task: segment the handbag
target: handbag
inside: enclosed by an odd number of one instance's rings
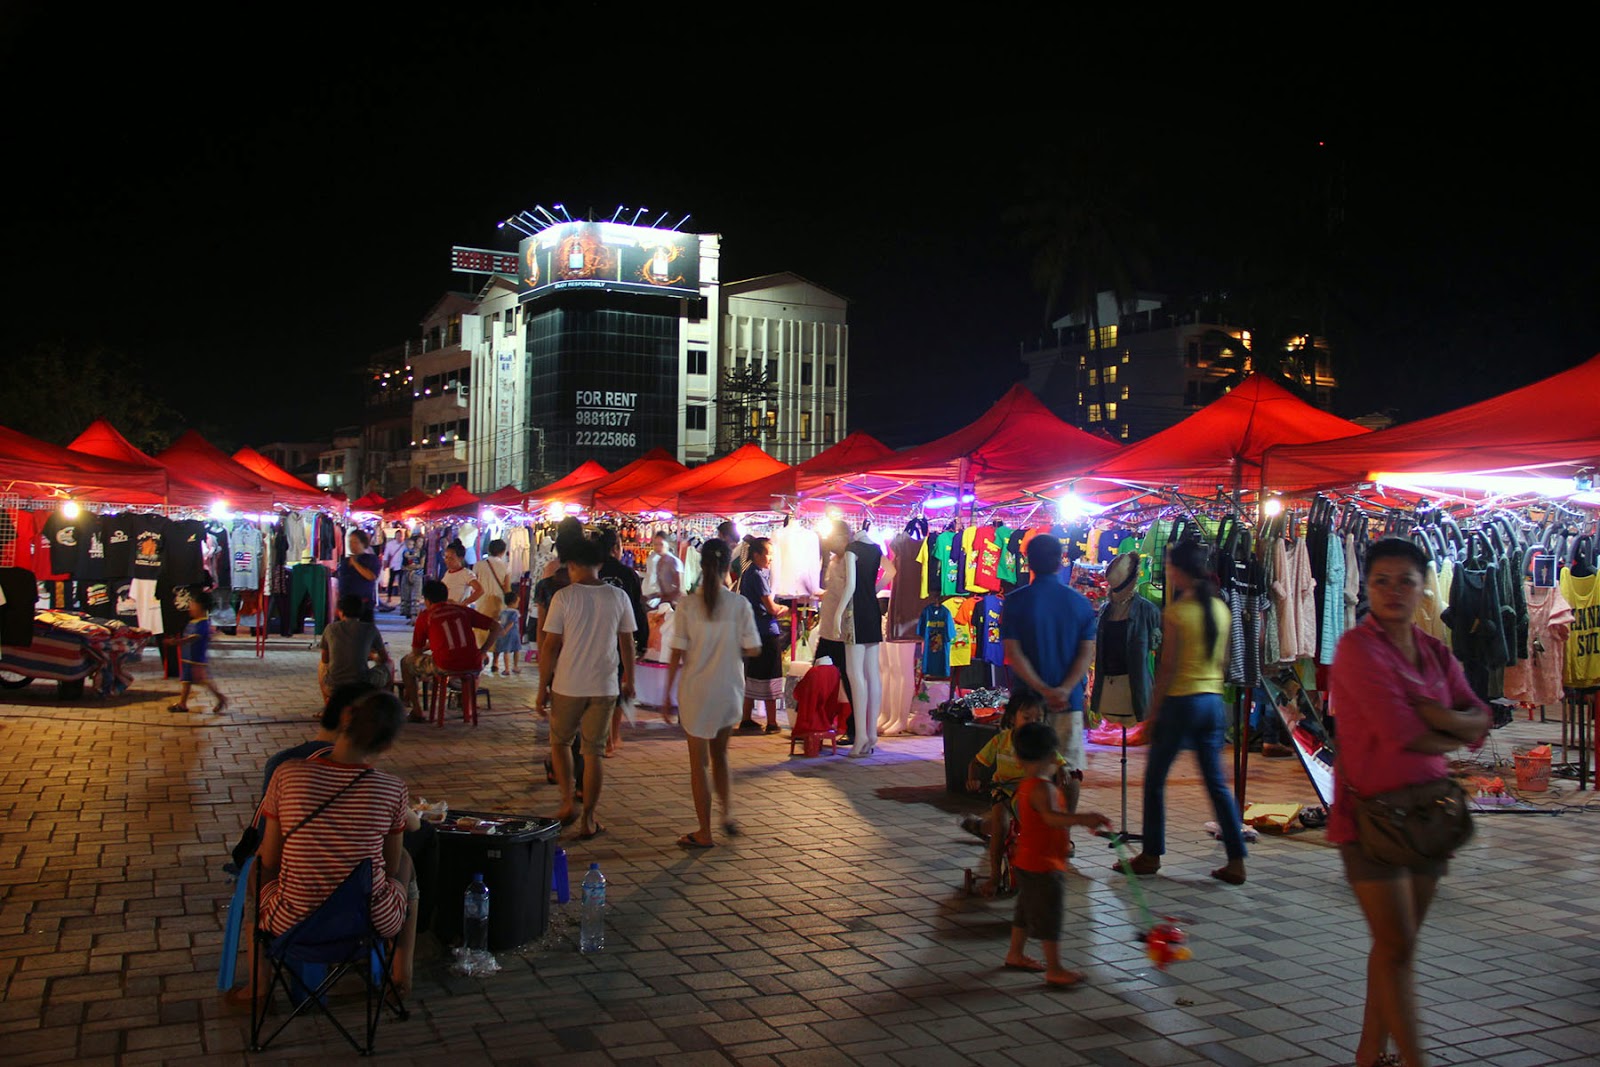
[[[1364,798],[1347,786],[1353,800],[1361,850],[1370,861],[1396,867],[1412,867],[1444,860],[1470,840],[1474,831],[1465,790],[1454,778],[1445,777]]]

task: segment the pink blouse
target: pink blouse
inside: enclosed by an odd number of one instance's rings
[[[1328,839],[1336,844],[1356,841],[1356,822],[1344,789],[1346,781],[1359,795],[1368,796],[1445,777],[1449,769],[1445,756],[1411,751],[1406,746],[1431,731],[1413,705],[1416,700],[1431,699],[1448,708],[1486,708],[1466,682],[1462,666],[1441,641],[1415,628],[1415,639],[1422,668],[1418,669],[1397,649],[1371,615],[1341,638],[1331,670],[1331,706],[1337,725],[1335,796],[1328,823]]]

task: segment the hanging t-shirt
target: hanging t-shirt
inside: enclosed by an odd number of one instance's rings
[[[80,607],[82,611],[97,618],[108,619],[114,617],[116,608],[113,584],[101,581],[79,581],[78,585],[80,594]]]
[[[102,516],[102,532],[104,543],[104,574],[110,578],[131,576],[132,571],[132,546],[131,535],[124,521],[130,517],[124,514]]]
[[[956,580],[956,573],[959,563],[952,559],[952,552],[957,539],[953,532],[943,532],[933,538],[934,545],[932,555],[938,569],[938,589],[933,589],[930,582],[930,595],[947,596],[953,595],[957,591]]]
[[[130,577],[153,580],[159,576],[164,560],[164,537],[170,522],[161,515],[129,513],[124,515],[119,525],[126,533],[132,552]]]
[[[83,514],[78,520],[77,531],[80,553],[75,576],[81,580],[94,581],[106,577],[104,522],[99,514]]]
[[[997,541],[997,530],[992,527],[979,527],[975,539],[977,548],[976,583],[981,590],[989,592],[999,591],[1001,587],[999,572],[1001,554]]]
[[[201,583],[204,578],[203,552],[205,533],[205,523],[193,520],[170,522],[164,536],[164,576],[175,585],[188,585]]]
[[[58,510],[50,514],[43,527],[43,534],[49,545],[50,565],[54,574],[76,576],[80,557],[79,518],[69,518]]]
[[[1574,617],[1565,647],[1564,684],[1572,688],[1600,688],[1600,573],[1578,578],[1573,576],[1570,568],[1562,568],[1559,591],[1572,609]]]
[[[919,594],[921,599],[926,600],[932,595],[929,585],[929,569],[931,561],[930,547],[933,542],[934,538],[924,538],[919,544],[918,552],[915,558],[919,569]]]
[[[977,639],[978,658],[999,667],[1005,663],[1005,654],[1000,629],[1003,601],[1001,597],[991,594],[982,598],[975,606],[973,616]]]
[[[978,584],[977,573],[979,558],[979,528],[969,527],[962,532],[960,542],[963,561],[960,582],[960,591],[971,592],[983,592],[983,587]]]
[[[971,620],[971,599],[966,597],[953,597],[944,601],[944,607],[951,613],[952,623],[950,642],[950,667],[953,669],[969,665],[972,661],[974,642]]]
[[[994,531],[994,539],[998,552],[997,576],[1000,582],[1016,584],[1017,580],[1017,558],[1011,547],[1011,542],[1016,531],[1006,526],[997,526]]]
[[[923,610],[919,621],[918,632],[923,642],[922,671],[925,678],[942,679],[950,677],[950,641],[953,622],[950,612],[941,604],[932,604]]]
[[[245,590],[257,590],[260,586],[262,539],[260,528],[256,523],[240,522],[233,525],[229,539],[231,588]]]

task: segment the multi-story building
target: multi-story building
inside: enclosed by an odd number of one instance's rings
[[[346,489],[352,500],[373,491],[386,498],[397,496],[411,485],[412,425],[412,378],[410,355],[413,348],[421,349],[421,342],[414,340],[376,354],[369,360],[361,434],[362,444],[361,471],[357,489]]]
[[[718,426],[719,450],[725,451],[753,439],[777,459],[793,464],[810,458],[847,434],[848,327],[846,298],[787,271],[724,285],[726,307],[717,367],[722,376],[759,372],[767,384],[766,395],[724,396]]]
[[[1163,296],[1142,293],[1119,305],[1110,292],[1099,293],[1097,323],[1090,323],[1081,311],[1054,321],[1055,338],[1022,349],[1021,357],[1028,370],[1027,385],[1056,414],[1077,426],[1121,440],[1137,440],[1171,426],[1219,397],[1229,381],[1250,368],[1247,354],[1253,347],[1250,332],[1202,311],[1169,309]],[[1326,340],[1319,337],[1286,338],[1286,348],[1306,350],[1299,383],[1313,403],[1329,408],[1336,385]]]
[[[363,435],[361,427],[347,427],[334,431],[332,446],[319,453],[315,484],[320,489],[342,492],[351,500],[365,494],[362,483],[363,461]]]
[[[319,442],[289,442],[279,441],[257,446],[255,450],[275,464],[309,483],[314,481],[321,453],[328,446]]]
[[[472,349],[467,337],[468,325],[476,333],[476,296],[452,291],[439,300],[421,322],[422,337],[410,356],[412,400],[410,482],[428,492],[436,492],[452,484],[467,482],[468,452],[471,424],[468,408],[470,394]]]
[[[542,436],[529,426],[528,357],[524,344],[518,281],[513,275],[492,274],[478,294],[478,303],[469,327],[473,389],[469,393],[470,422],[478,430],[469,438],[467,489],[483,495],[510,483],[528,489],[544,469]]]

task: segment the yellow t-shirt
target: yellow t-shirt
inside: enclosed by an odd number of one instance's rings
[[[1014,730],[1002,728],[980,751],[975,758],[979,764],[993,768],[991,780],[993,786],[1013,791],[1022,777],[1023,771],[1014,749]],[[1058,765],[1065,763],[1065,759],[1058,752],[1053,755]]]
[[[1179,658],[1168,695],[1179,696],[1223,692],[1223,670],[1226,659],[1231,615],[1226,605],[1215,596],[1210,600],[1211,614],[1216,623],[1217,637],[1214,646],[1207,648],[1204,624],[1199,601],[1189,596],[1167,605],[1164,615],[1178,630],[1179,648],[1175,650]],[[1162,656],[1174,651],[1168,646],[1162,649]]]
[[[930,593],[928,578],[929,546],[932,540],[931,536],[922,541],[916,559],[919,569],[919,579],[920,595],[923,600],[929,599]]]
[[[1570,568],[1562,568],[1559,584],[1560,593],[1572,607],[1575,617],[1565,646],[1563,681],[1566,686],[1580,688],[1600,687],[1600,574],[1580,578],[1572,575]]]
[[[950,611],[952,620],[949,665],[952,669],[969,665],[972,661],[972,652],[974,644],[973,631],[970,621],[971,616],[969,607],[966,622],[959,621],[958,617],[968,598],[964,597],[953,597],[943,601],[943,606]]]

